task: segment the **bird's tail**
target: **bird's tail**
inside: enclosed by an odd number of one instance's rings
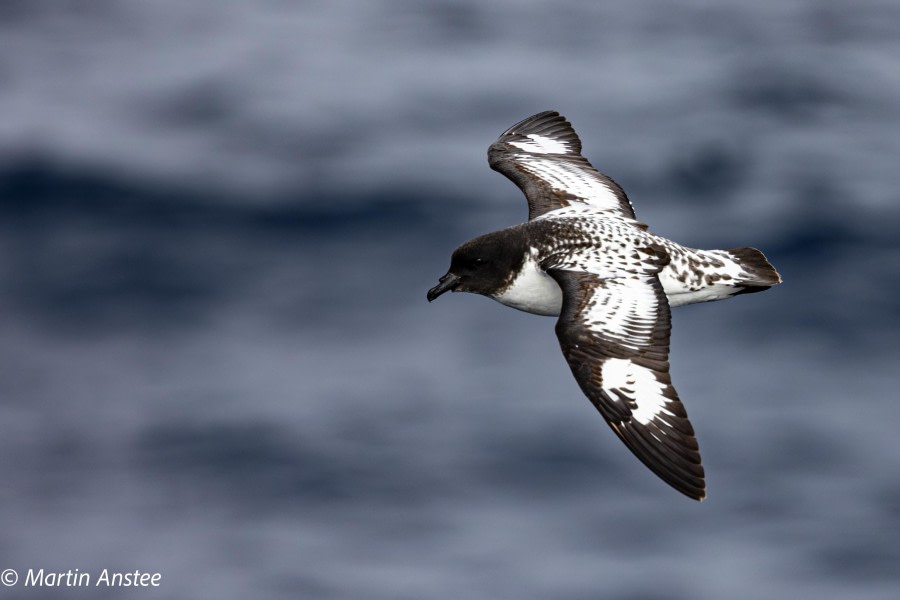
[[[735,283],[742,288],[738,293],[749,293],[763,291],[782,282],[779,274],[760,250],[750,247],[728,249],[720,252],[727,254],[742,271],[741,275],[737,277]]]
[[[659,274],[671,307],[701,302],[714,301],[736,295],[763,291],[781,282],[781,278],[775,269],[761,252],[754,248],[746,247],[723,250],[704,250],[686,249],[684,255],[678,260],[666,266]]]

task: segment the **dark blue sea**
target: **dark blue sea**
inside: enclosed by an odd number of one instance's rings
[[[0,568],[20,577],[2,598],[503,599],[650,599],[797,598],[883,600],[900,598],[900,8],[895,0],[721,2],[690,0],[622,3],[513,1],[99,1],[6,0],[0,6]],[[556,344],[553,319],[521,313],[475,295],[447,295],[429,306],[425,299],[459,242],[525,220],[525,200],[511,183],[487,167],[486,147],[511,124],[546,108],[560,110],[582,136],[586,157],[625,187],[640,218],[655,232],[695,248],[757,246],[780,271],[785,283],[764,293],[673,310],[672,376],[699,436],[710,496],[697,504],[663,484],[627,451],[580,392]],[[25,587],[26,572],[38,569],[161,573],[159,588]]]

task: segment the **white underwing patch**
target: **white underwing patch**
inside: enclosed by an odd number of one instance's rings
[[[665,407],[667,400],[663,393],[666,388],[666,384],[660,382],[652,370],[640,366],[628,360],[611,358],[604,361],[601,369],[602,387],[610,397],[615,397],[614,391],[618,391],[636,403],[637,409],[632,412],[632,418],[642,424],[647,424],[661,413],[666,412]]]

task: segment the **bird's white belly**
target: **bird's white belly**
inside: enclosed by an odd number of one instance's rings
[[[553,278],[540,269],[534,261],[529,258],[525,262],[522,269],[508,288],[493,298],[503,304],[527,312],[547,316],[559,316],[562,306],[562,290]]]

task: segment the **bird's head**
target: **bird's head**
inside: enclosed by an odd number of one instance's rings
[[[525,248],[521,236],[510,236],[505,230],[481,236],[467,242],[455,250],[452,256],[450,270],[439,279],[438,285],[430,289],[427,294],[428,302],[432,301],[447,291],[475,293],[491,297],[507,286],[514,276],[520,269],[525,257]]]

